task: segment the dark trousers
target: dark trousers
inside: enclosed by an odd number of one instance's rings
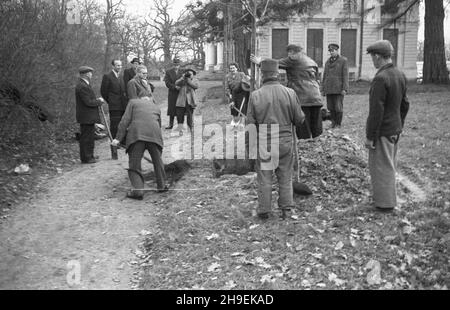
[[[80,159],[82,162],[86,162],[94,158],[95,136],[95,125],[93,124],[80,124],[80,137],[79,141],[80,153]]]
[[[156,177],[157,189],[164,189],[166,176],[162,159],[162,147],[157,144],[150,142],[138,141],[129,146],[128,150],[129,160],[129,169],[128,173],[131,184],[133,188],[133,194],[137,196],[143,196],[144,181],[140,174],[142,173],[141,162],[146,149],[149,153],[152,159],[155,175]]]
[[[186,114],[187,120],[187,124],[191,130],[192,128],[193,130],[193,108],[189,105],[185,104],[187,105],[184,107],[176,107],[176,112],[177,120],[178,124],[184,124],[184,117]]]
[[[327,100],[327,108],[330,112],[333,124],[336,125],[340,126],[342,121],[343,113],[343,102],[344,96],[340,94],[331,94],[326,96]]]
[[[313,106],[311,107],[302,107],[302,110],[305,115],[305,121],[300,127],[296,127],[296,134],[299,139],[305,139],[314,138],[321,135],[323,131],[321,112],[320,114],[321,106]]]
[[[174,115],[170,115],[169,118],[169,127],[173,127],[174,123],[175,116]]]
[[[118,127],[119,124],[124,113],[124,111],[109,111],[110,121],[110,129],[112,137],[115,138],[117,133]]]

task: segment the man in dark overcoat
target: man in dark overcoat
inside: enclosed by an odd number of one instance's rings
[[[126,91],[122,81],[119,76],[120,72],[122,68],[122,62],[119,60],[112,60],[112,70],[108,73],[104,75],[102,81],[100,91],[102,96],[106,101],[108,105],[109,109],[110,125],[110,130],[113,138],[116,134],[118,125],[126,108],[127,101],[126,96]]]
[[[182,77],[183,73],[180,69],[180,60],[177,58],[173,58],[173,67],[166,71],[164,79],[165,84],[168,89],[168,105],[167,114],[169,117],[169,124],[165,129],[172,129],[174,124],[174,120],[176,115],[176,104],[180,88],[180,86],[175,85],[175,82]]]
[[[100,123],[100,119],[98,107],[105,103],[104,99],[100,97],[97,98],[90,84],[94,69],[86,66],[79,67],[79,73],[80,77],[75,89],[76,105],[76,120],[80,125],[80,137],[79,141],[80,151],[80,161],[87,164],[96,162],[94,157],[95,137],[95,123]]]
[[[341,126],[343,115],[343,100],[348,90],[349,85],[348,80],[348,62],[346,57],[339,55],[339,45],[334,43],[328,44],[328,50],[330,53],[330,57],[325,64],[323,75],[322,90],[327,100],[327,109],[330,111],[332,124],[332,128]]]

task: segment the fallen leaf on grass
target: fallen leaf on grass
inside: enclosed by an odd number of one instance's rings
[[[260,280],[261,283],[273,283],[277,280],[273,278],[272,275],[263,275]]]
[[[219,238],[219,235],[215,233],[212,234],[206,237],[207,240],[210,240]]]
[[[309,288],[311,287],[311,283],[307,280],[302,280],[301,285],[304,287]]]
[[[340,250],[344,247],[344,243],[341,241],[339,241],[336,245],[334,249],[336,250]]]
[[[309,253],[310,255],[317,259],[322,259],[322,254],[320,253]]]
[[[338,278],[336,274],[332,273],[330,273],[328,277],[328,279],[330,282],[334,282],[336,286],[341,286],[346,283],[346,281]]]
[[[141,230],[140,235],[147,236],[145,235],[149,235],[152,233],[149,231],[145,230]]]
[[[377,285],[381,283],[381,263],[375,260],[370,260],[367,264],[365,268],[370,270],[366,278],[368,284],[371,285]]]
[[[237,285],[233,280],[229,280],[228,283],[227,281],[223,289],[228,290],[235,288]]]
[[[259,224],[255,224],[253,225],[252,225],[248,228],[251,230],[256,228],[260,226]]]
[[[215,272],[220,268],[220,264],[215,262],[216,263],[213,263],[207,268],[208,272]]]

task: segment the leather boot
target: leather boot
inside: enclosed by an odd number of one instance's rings
[[[336,126],[336,112],[333,110],[330,111],[331,119],[331,128],[335,128]]]
[[[336,125],[340,127],[341,127],[341,125],[343,117],[343,112],[336,112]]]

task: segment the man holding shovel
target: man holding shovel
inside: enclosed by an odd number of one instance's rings
[[[279,194],[278,205],[282,212],[282,216],[294,206],[292,176],[294,162],[293,155],[293,125],[301,126],[305,118],[295,91],[280,84],[278,80],[278,62],[273,59],[266,59],[261,62],[261,69],[263,84],[261,88],[251,93],[248,107],[247,120],[248,124],[255,124],[258,132],[258,153],[256,163],[258,186],[258,204],[257,213],[259,218],[264,220],[268,219],[271,212],[272,188],[272,172],[276,172],[279,188]],[[274,145],[272,140],[278,141],[278,145]],[[271,150],[266,149],[270,144]],[[254,145],[255,140],[249,142]],[[262,143],[267,141],[266,146]]]
[[[80,126],[80,137],[79,141],[80,151],[80,159],[83,164],[91,164],[97,162],[94,156],[95,138],[95,123],[100,123],[100,119],[98,107],[105,103],[104,99],[100,97],[96,97],[95,93],[90,84],[94,69],[87,66],[81,66],[79,69],[79,73],[80,77],[75,89],[76,105],[76,119]]]
[[[117,146],[122,139],[126,136],[126,151],[129,157],[129,166],[128,173],[133,189],[126,193],[126,197],[138,200],[143,200],[144,179],[142,175],[141,166],[141,161],[146,150],[150,153],[152,160],[156,177],[157,189],[158,192],[164,192],[169,189],[165,182],[166,176],[162,159],[163,141],[161,129],[161,112],[158,106],[154,104],[153,99],[147,96],[144,96],[137,99],[130,100],[120,123],[119,123],[117,135],[110,145]]]

